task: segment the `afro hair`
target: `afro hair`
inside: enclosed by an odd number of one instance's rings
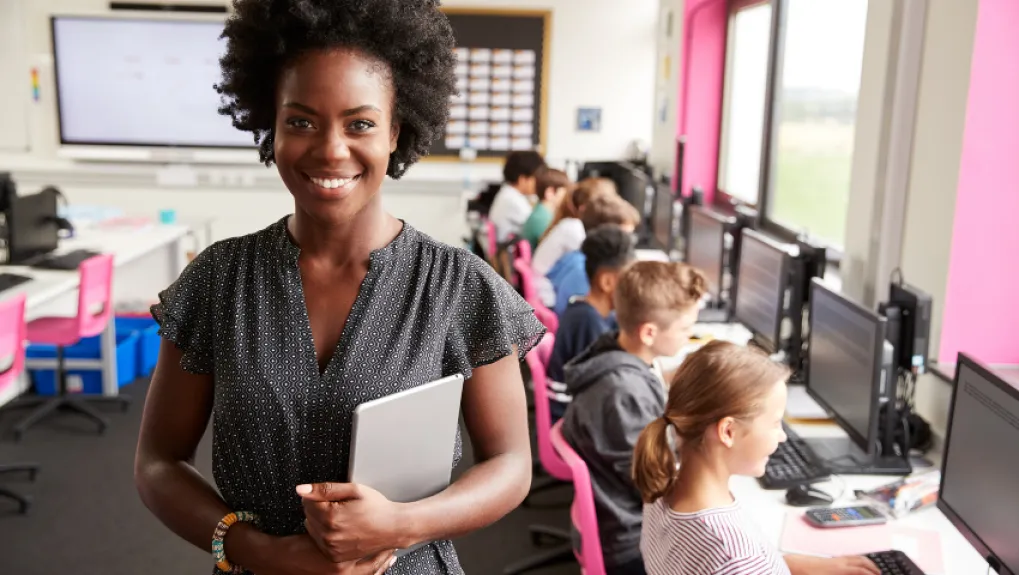
[[[434,140],[442,135],[448,115],[449,97],[456,93],[454,39],[448,19],[438,10],[438,0],[235,0],[233,13],[226,23],[222,37],[228,41],[226,51],[220,60],[223,81],[215,87],[222,97],[221,114],[231,116],[235,128],[252,132],[262,161],[268,166],[274,162],[273,140],[276,88],[282,69],[302,53],[317,49],[346,48],[358,50],[389,64],[394,91],[394,119],[400,126],[397,148],[390,156],[387,174],[394,179],[401,177],[408,167],[427,154]]]

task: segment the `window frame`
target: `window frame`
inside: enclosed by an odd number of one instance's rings
[[[773,198],[775,182],[775,174],[773,157],[777,148],[777,113],[776,106],[783,70],[787,29],[787,17],[790,0],[732,0],[729,9],[729,30],[733,26],[736,13],[741,10],[766,3],[771,5],[771,32],[769,42],[765,94],[764,118],[760,161],[758,198],[756,203],[747,202],[728,193],[717,185],[712,206],[725,213],[733,214],[738,206],[756,211],[759,229],[783,242],[793,242],[804,238],[802,230],[791,228],[771,218],[769,212]],[[718,164],[715,177],[720,183],[723,167],[722,159],[725,143],[723,133],[727,102],[729,97],[731,68],[728,56],[732,51],[734,35],[729,33],[726,43],[725,73],[722,93],[723,101],[723,112],[719,120],[719,134]],[[809,237],[810,242],[825,246],[829,264],[839,267],[843,256],[844,246],[835,246],[820,238]]]

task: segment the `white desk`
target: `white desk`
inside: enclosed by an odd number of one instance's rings
[[[931,507],[893,521],[897,524],[914,528],[939,532],[944,569],[943,573],[930,573],[926,575],[984,575],[988,565],[938,509]],[[731,491],[762,531],[775,545],[779,545],[788,512],[795,509],[784,502],[785,490],[764,490],[758,484],[756,479],[747,477],[734,477],[731,484]],[[854,503],[853,491],[857,489],[869,489],[894,481],[895,477],[879,476],[840,476],[841,481],[837,479],[815,486],[837,498],[844,488],[844,493],[833,505],[849,505]],[[835,424],[820,424],[798,425],[792,426],[802,437],[833,436],[845,435]]]
[[[61,241],[58,253],[79,249],[86,249],[114,254],[115,267],[113,293],[114,307],[117,303],[151,301],[159,291],[176,279],[186,263],[184,238],[191,233],[188,226],[159,224],[135,230],[104,230],[100,228],[83,229],[76,237]],[[19,293],[26,294],[26,321],[45,316],[73,316],[77,311],[77,304],[79,276],[77,271],[42,270],[21,266],[1,266],[0,271],[32,277],[32,280],[0,293],[0,300]],[[114,324],[111,320],[101,337],[101,368],[103,372],[103,395],[115,396],[118,392],[115,351],[116,341]],[[28,390],[29,383],[27,375],[20,378],[19,384],[0,390],[0,406]],[[67,368],[96,367],[95,360],[66,359]]]

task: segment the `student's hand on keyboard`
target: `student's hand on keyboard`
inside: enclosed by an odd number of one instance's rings
[[[787,555],[785,559],[792,575],[881,575],[880,571],[874,563],[862,556],[852,556],[829,558],[812,557],[799,555]]]

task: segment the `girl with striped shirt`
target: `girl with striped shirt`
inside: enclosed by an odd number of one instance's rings
[[[819,558],[800,556],[782,556],[774,545],[761,535],[729,491],[729,478],[734,475],[763,476],[768,458],[786,438],[781,425],[785,409],[788,369],[774,362],[758,350],[715,340],[687,357],[673,378],[664,416],[648,425],[637,441],[633,459],[634,482],[645,501],[641,542],[641,549],[648,575],[881,575],[876,566],[864,557]]]

